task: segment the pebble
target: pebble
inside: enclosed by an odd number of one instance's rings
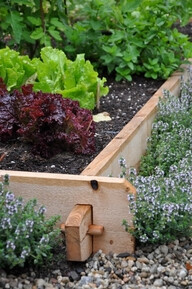
[[[186,277],[187,275],[187,270],[183,269],[181,271],[180,269],[179,276],[181,279],[182,279]]]
[[[6,272],[0,269],[0,289],[76,289],[142,289],[182,289],[180,288],[192,289],[192,274],[191,269],[187,269],[186,263],[187,264],[192,266],[192,246],[191,248],[192,239],[188,239],[182,238],[182,241],[177,240],[167,245],[154,246],[150,245],[147,247],[140,246],[135,252],[134,256],[131,256],[127,253],[105,255],[100,249],[92,258],[88,260],[84,269],[80,267],[69,272],[67,276],[62,276],[62,272],[59,268],[53,271],[51,277],[43,279],[41,278],[37,278],[35,273],[31,272],[30,277],[23,273],[21,276],[7,275]]]
[[[161,245],[159,248],[162,254],[163,253],[165,257],[167,255],[169,250],[168,248],[169,247],[165,245]]]
[[[161,287],[163,286],[163,280],[161,279],[156,279],[153,284],[154,286]]]
[[[153,264],[150,269],[150,273],[152,274],[156,274],[157,272],[158,265],[157,264]]]

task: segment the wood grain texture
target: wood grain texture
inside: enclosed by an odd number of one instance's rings
[[[127,180],[118,178],[82,176],[44,173],[38,173],[6,171],[0,171],[1,176],[7,173],[10,175],[10,189],[18,196],[23,197],[26,201],[32,198],[36,198],[39,204],[43,204],[47,209],[46,216],[60,215],[61,219],[58,225],[59,227],[61,223],[65,223],[70,213],[75,205],[91,205],[93,213],[93,220],[92,224],[100,225],[104,227],[104,233],[100,236],[93,236],[93,253],[100,249],[106,253],[112,252],[119,253],[126,251],[132,253],[134,252],[134,240],[124,229],[122,225],[122,220],[124,219],[129,220],[130,224],[132,224],[132,216],[128,209],[128,205],[127,194],[130,193],[136,194],[135,189]],[[96,190],[91,186],[92,181],[98,182],[98,189]],[[87,247],[88,241],[86,238],[85,243]]]
[[[104,227],[100,225],[98,225],[90,224],[88,229],[87,234],[94,236],[100,236],[102,235],[104,231]]]
[[[92,253],[93,249],[92,244],[92,236],[88,235],[87,234],[89,226],[92,224],[92,209],[91,205],[75,205],[74,207],[67,218],[65,225],[65,234],[67,253],[67,260],[72,261],[84,261],[89,258]]]

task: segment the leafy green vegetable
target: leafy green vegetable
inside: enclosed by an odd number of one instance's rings
[[[74,62],[68,59],[63,51],[49,47],[46,47],[41,50],[41,57],[42,61],[36,57],[33,61],[37,69],[37,78],[34,84],[34,90],[36,91],[40,90],[44,92],[58,93],[63,95],[65,98],[69,98],[73,100],[79,100],[80,106],[89,109],[94,109],[96,101],[97,87],[100,86],[100,95],[106,95],[108,91],[108,88],[103,86],[106,80],[105,78],[100,79],[97,72],[93,68],[92,64],[88,61],[86,61],[83,54],[78,54]]]
[[[0,50],[0,77],[2,77],[7,86],[7,88],[9,91],[15,88],[20,88],[36,71],[36,69],[34,65],[31,61],[28,56],[23,56],[19,55],[19,53],[6,47],[6,48]]]
[[[104,87],[105,78],[100,79],[97,72],[93,68],[92,64],[84,59],[84,55],[82,54],[77,55],[76,60],[72,61],[67,58],[64,52],[58,49],[54,49],[50,47],[46,47],[41,50],[41,58],[33,58],[32,60],[27,56],[22,56],[14,50],[10,50],[8,47],[0,50],[0,76],[6,84],[8,91],[19,88],[26,83],[34,84],[34,91],[41,91],[49,93],[57,93],[62,94],[63,97],[79,101],[79,103],[82,108],[86,108],[90,110],[94,109],[99,97],[108,93],[108,87]]]

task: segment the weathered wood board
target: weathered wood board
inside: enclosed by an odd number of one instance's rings
[[[118,253],[126,251],[132,253],[134,252],[134,240],[124,229],[121,224],[123,219],[132,221],[132,217],[128,209],[127,193],[131,192],[135,195],[135,188],[125,179],[102,177],[80,176],[43,173],[19,172],[9,171],[0,171],[1,175],[9,174],[10,178],[10,188],[17,196],[21,196],[26,201],[32,198],[36,198],[39,204],[43,204],[47,209],[47,217],[55,215],[60,215],[61,217],[60,223],[65,223],[75,204],[92,205],[93,224],[104,226],[104,231],[102,235],[98,236],[93,236],[93,253],[101,249],[104,253],[114,252]]]

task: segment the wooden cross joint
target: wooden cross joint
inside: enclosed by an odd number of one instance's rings
[[[93,217],[92,206],[90,205],[75,205],[68,217],[65,223],[60,225],[61,232],[65,233],[66,246],[67,252],[67,261],[84,261],[89,258],[93,251],[92,245],[94,241],[92,240],[93,236],[101,236],[104,231],[104,226],[92,224]]]

